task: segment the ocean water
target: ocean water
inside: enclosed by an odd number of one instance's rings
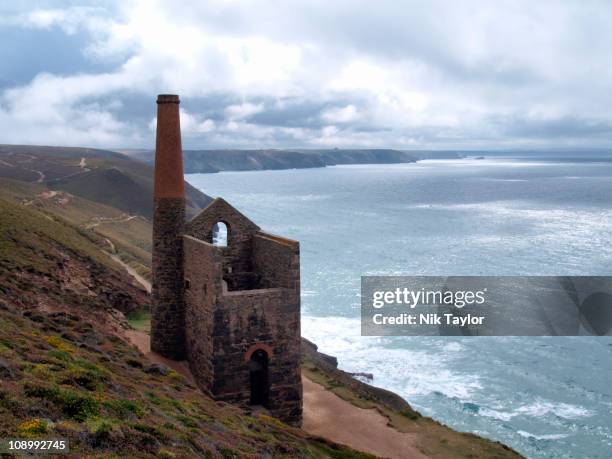
[[[506,443],[530,458],[566,457],[612,458],[612,337],[531,338],[495,337],[360,337],[360,275],[612,275],[612,162],[600,159],[591,161],[548,157],[496,157],[492,159],[432,160],[413,164],[342,166],[305,170],[238,172],[187,175],[187,181],[211,196],[222,196],[266,230],[301,241],[303,335],[317,343],[322,351],[337,356],[342,370],[374,373],[374,384],[397,392],[421,412],[458,430],[471,432]]]

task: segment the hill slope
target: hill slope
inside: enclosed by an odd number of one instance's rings
[[[120,153],[96,149],[69,147],[55,147],[12,145],[0,145],[0,177],[35,183],[45,184],[49,189],[66,191],[74,195],[114,207],[127,213],[140,215],[151,219],[153,212],[153,169],[151,165],[130,158]],[[187,205],[187,215],[193,216],[210,202],[212,199],[186,183]]]
[[[60,219],[0,199],[0,291],[2,299],[19,308],[37,307],[50,311],[63,310],[67,304],[76,313],[75,307],[92,314],[118,310],[125,313],[146,307],[149,303],[148,295],[141,287],[123,273],[121,267],[99,249],[102,243],[95,234],[79,229]]]
[[[278,456],[307,457],[368,457],[344,447],[311,437],[299,430],[290,428],[264,415],[248,415],[231,406],[215,402],[201,393],[182,376],[164,367],[151,366],[138,351],[119,337],[127,325],[118,310],[125,312],[147,307],[148,296],[128,278],[112,260],[99,251],[95,237],[61,220],[27,207],[0,200],[0,293],[0,436],[37,438],[64,437],[71,441],[72,457],[118,455],[122,457],[249,457]]]
[[[138,273],[148,278],[150,274],[151,256],[151,237],[152,229],[151,222],[143,217],[128,214],[113,207],[76,196],[64,191],[50,190],[42,184],[22,182],[14,180],[0,178],[0,198],[41,212],[51,217],[58,217],[88,233],[94,233],[89,236],[94,237],[102,249],[117,256]]]

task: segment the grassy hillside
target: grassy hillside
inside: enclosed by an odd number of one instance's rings
[[[94,235],[34,209],[0,199],[0,418],[0,436],[37,438],[66,437],[71,441],[72,457],[115,457],[369,457],[325,441],[311,438],[302,431],[290,428],[264,415],[248,415],[231,406],[215,402],[201,393],[180,375],[164,367],[154,367],[136,350],[121,338],[121,332],[127,325],[119,311],[147,308],[148,296],[131,282],[107,256],[100,252]]]
[[[73,226],[60,218],[0,199],[0,298],[18,307],[30,307],[35,306],[50,310],[62,309],[67,305],[81,308],[88,313],[100,313],[114,309],[124,312],[147,308],[149,303],[148,295],[141,287],[133,282],[114,261],[100,250],[101,241],[95,234]]]
[[[153,169],[151,165],[135,160],[116,152],[85,148],[0,145],[0,177],[33,183],[45,184],[50,189],[64,191],[100,203],[105,204],[131,214],[140,215],[151,219],[153,212]],[[187,215],[193,216],[210,202],[210,198],[186,183],[187,203]]]
[[[22,182],[14,180],[0,178],[0,198],[46,214],[53,217],[59,217],[89,234],[103,250],[117,255],[140,274],[146,277],[150,277],[151,251],[151,235],[152,231],[151,222],[143,217],[130,215],[115,208],[79,197],[64,191],[50,190],[42,184]]]
[[[99,241],[102,248],[116,255],[138,273],[146,278],[150,278],[151,250],[151,224],[153,209],[153,168],[149,165],[116,152],[88,148],[15,145],[0,145],[0,198],[31,207],[51,215],[60,217],[84,230],[100,235]],[[187,198],[186,209],[188,217],[194,216],[210,202],[210,198],[186,183]]]
[[[97,325],[70,313],[42,313],[17,310],[12,306],[0,301],[0,436],[35,438],[63,437],[69,439],[73,457],[218,457],[227,458],[250,457],[307,457],[366,458],[370,456],[321,440],[311,438],[300,430],[290,428],[264,415],[247,415],[232,406],[215,402],[201,393],[177,373],[153,367],[134,349],[116,336],[97,329]]]

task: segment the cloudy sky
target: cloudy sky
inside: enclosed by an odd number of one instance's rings
[[[181,98],[184,145],[189,148],[346,147],[440,148],[612,147],[612,1],[443,1],[277,0],[229,1],[124,0],[95,2],[14,0],[0,5],[0,143],[13,143],[107,147],[150,147],[154,144],[155,98],[158,93],[179,93]]]

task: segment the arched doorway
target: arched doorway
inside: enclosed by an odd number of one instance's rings
[[[268,372],[268,354],[263,349],[258,349],[252,353],[249,363],[250,385],[250,404],[266,406],[268,402],[269,389]]]

